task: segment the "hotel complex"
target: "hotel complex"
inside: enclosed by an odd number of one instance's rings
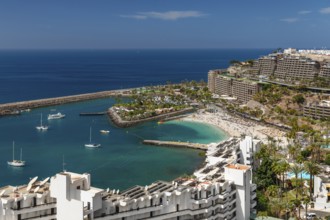
[[[303,107],[303,115],[309,117],[319,119],[323,119],[330,118],[330,101],[324,100],[323,100],[319,103],[309,103],[304,106]]]
[[[245,79],[240,78],[236,78],[228,75],[224,71],[220,70],[210,70],[208,73],[208,87],[211,92],[219,95],[224,97],[225,96],[233,97],[237,99],[237,101],[245,103],[252,99],[252,98],[256,93],[260,91],[261,88],[260,83],[253,81]]]
[[[29,184],[17,187],[7,186],[0,188],[0,220],[19,220],[28,219],[49,220],[53,219],[62,220],[76,220],[89,219],[112,220],[155,219],[178,219],[182,220],[191,219],[213,219],[221,220],[228,219],[247,220],[256,214],[256,184],[252,184],[252,168],[258,165],[254,160],[253,155],[259,149],[261,142],[250,137],[244,139],[232,138],[217,144],[210,144],[206,153],[206,162],[204,167],[196,171],[192,177],[179,178],[171,182],[157,181],[147,186],[135,186],[124,191],[95,188],[91,186],[91,174],[78,174],[64,171],[53,176],[48,184],[48,179],[38,183],[35,177]]]
[[[330,84],[330,55],[329,50],[297,50],[289,48],[282,53],[273,53],[253,61],[252,66],[248,67],[244,66],[246,74],[237,73],[231,73],[230,69],[212,70],[208,71],[208,85],[209,91],[223,99],[237,100],[240,103],[246,103],[251,100],[255,94],[262,90],[264,83],[277,83],[287,85],[295,85],[300,83],[311,82],[318,80],[324,84]],[[315,104],[309,104],[304,107],[304,115],[316,118],[320,118],[329,117],[328,106]],[[325,89],[324,91],[329,91],[329,89]]]
[[[252,75],[261,75],[270,76],[276,79],[285,80],[313,80],[318,77],[330,81],[330,58],[329,51],[321,50],[297,50],[289,48],[289,49],[284,50],[284,53],[269,54],[258,59],[254,62],[251,71]]]

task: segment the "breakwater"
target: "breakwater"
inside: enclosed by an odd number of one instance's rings
[[[171,147],[180,147],[196,149],[203,150],[207,151],[207,144],[193,143],[187,142],[173,141],[169,141],[151,140],[145,140],[141,143],[148,145],[164,146]]]
[[[173,112],[171,112],[155,116],[146,118],[144,119],[128,121],[122,119],[117,113],[113,107],[112,107],[108,109],[108,114],[110,118],[115,125],[119,127],[129,127],[145,122],[155,120],[160,120],[175,116],[193,112],[195,109],[191,107],[181,110]]]
[[[82,112],[78,115],[83,116],[101,116],[106,114],[108,112]]]
[[[109,97],[124,96],[128,96],[129,94],[130,89],[126,89],[124,90],[118,90],[104,91],[92,93],[83,94],[67,96],[52,98],[40,99],[36,100],[16,102],[14,103],[0,104],[0,116],[11,115],[17,114],[19,112],[23,110],[30,109],[38,108],[42,107],[58,105],[69,103],[82,101],[96,99]]]

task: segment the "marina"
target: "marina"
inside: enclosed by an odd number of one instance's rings
[[[166,122],[160,125],[156,121],[148,122],[129,128],[118,128],[111,123],[106,115],[85,117],[78,116],[80,112],[101,112],[116,102],[112,97],[81,102],[70,103],[56,108],[66,115],[65,119],[57,120],[46,120],[49,127],[48,132],[40,132],[35,128],[36,124],[40,124],[41,112],[45,121],[45,116],[54,111],[54,107],[48,107],[33,109],[16,117],[2,117],[0,125],[0,166],[3,170],[0,174],[0,185],[19,184],[37,175],[42,179],[63,170],[63,155],[65,159],[65,169],[74,172],[89,172],[93,177],[93,185],[105,188],[109,187],[123,189],[136,184],[144,185],[157,180],[171,180],[185,173],[192,173],[204,160],[195,150],[183,148],[150,147],[141,143],[143,139],[155,140],[174,140],[189,141],[195,143],[204,143],[215,142],[226,138],[216,128],[198,123],[184,122]],[[23,169],[14,169],[6,164],[11,159],[12,155],[12,140],[19,146],[23,146],[23,160],[28,162]],[[89,140],[89,131],[92,125],[92,140],[103,146],[96,149],[90,149],[84,146]],[[108,178],[108,174],[116,173],[117,178]],[[106,134],[101,132],[101,130],[110,131]],[[15,155],[19,156],[18,147]],[[178,162],[181,166],[175,166]]]

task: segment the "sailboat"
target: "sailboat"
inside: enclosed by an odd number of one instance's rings
[[[40,126],[36,126],[36,129],[42,131],[48,130],[48,126],[43,125],[42,122],[42,112],[41,115]]]
[[[85,144],[85,147],[92,148],[97,148],[101,146],[101,144],[92,143],[92,129],[90,126],[90,139],[88,144]]]
[[[15,157],[14,155],[15,151],[14,144],[14,140],[13,143],[13,160],[11,161],[6,162],[8,163],[8,165],[17,167],[21,167],[25,166],[25,161],[22,161],[22,147],[21,149],[20,160],[16,160],[14,159]]]

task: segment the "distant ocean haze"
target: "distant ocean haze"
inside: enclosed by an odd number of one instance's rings
[[[52,51],[42,50],[38,51],[28,50],[21,51],[17,50],[9,51],[4,50],[0,52],[0,103],[5,103],[18,101],[70,95],[116,89],[165,84],[169,81],[173,83],[177,83],[187,80],[202,80],[207,81],[207,72],[211,69],[216,69],[228,67],[230,60],[244,60],[257,58],[262,55],[268,54],[272,50],[268,49],[242,50],[237,49],[229,50],[205,50],[200,49],[196,50],[184,50],[164,49],[162,50],[58,50]]]

